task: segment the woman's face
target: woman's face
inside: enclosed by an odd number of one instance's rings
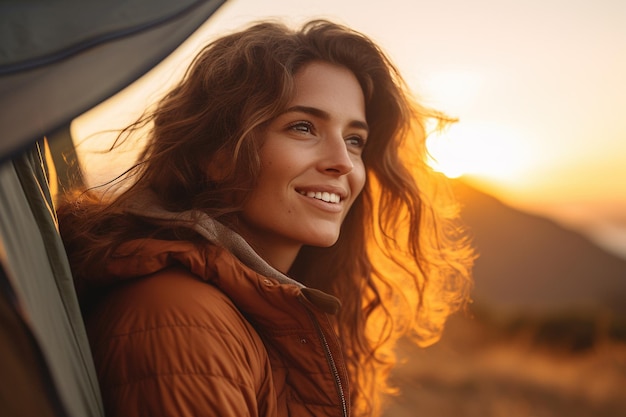
[[[241,216],[241,233],[262,257],[276,268],[284,272],[288,270],[302,245],[328,247],[337,241],[342,223],[351,206],[364,187],[366,176],[362,153],[368,133],[363,92],[354,74],[345,68],[322,62],[312,62],[301,69],[295,76],[295,95],[285,111],[269,123],[263,134],[260,152],[261,168],[255,189],[251,193]]]

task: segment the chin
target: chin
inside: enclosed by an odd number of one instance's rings
[[[329,247],[333,246],[338,240],[339,234],[334,234],[327,236],[319,236],[311,238],[311,236],[305,244],[309,246],[322,247],[322,248]]]

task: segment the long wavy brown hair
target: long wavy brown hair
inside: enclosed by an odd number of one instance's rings
[[[160,231],[135,216],[126,215],[124,207],[147,188],[155,193],[163,206],[172,211],[200,210],[229,225],[236,218],[261,169],[258,153],[262,129],[286,108],[294,93],[294,75],[309,62],[322,61],[346,67],[356,75],[365,95],[369,138],[363,154],[369,181],[344,221],[338,242],[329,248],[303,247],[289,272],[291,276],[309,286],[319,288],[340,298],[343,306],[338,316],[338,333],[344,348],[352,385],[351,399],[355,416],[379,416],[384,395],[391,391],[386,378],[396,361],[392,348],[399,337],[410,335],[421,345],[437,341],[447,317],[467,302],[473,254],[459,222],[457,208],[443,177],[427,167],[425,145],[427,120],[449,121],[442,115],[417,104],[399,73],[380,48],[364,35],[328,21],[315,20],[296,31],[275,22],[258,23],[242,31],[215,40],[199,53],[180,83],[167,94],[153,110],[123,132],[120,141],[143,126],[151,126],[146,145],[137,162],[121,180],[132,184],[113,196],[96,190],[69,194],[59,209],[60,227],[78,284],[123,241],[164,232],[178,238],[196,239],[181,231]]]

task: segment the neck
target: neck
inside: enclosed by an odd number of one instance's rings
[[[287,274],[293,263],[302,245],[286,244],[282,245],[266,241],[260,242],[251,241],[245,234],[241,234],[244,238],[257,253],[262,258],[273,267],[284,274]]]

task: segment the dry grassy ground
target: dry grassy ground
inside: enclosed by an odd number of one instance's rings
[[[407,343],[401,343],[400,352],[407,360],[394,374],[394,382],[403,392],[391,401],[386,417],[626,417],[626,344],[623,338],[611,336],[606,332],[585,333],[570,326],[564,330],[558,327],[518,326],[513,330],[462,317],[451,320],[441,341],[432,347],[421,349]]]

